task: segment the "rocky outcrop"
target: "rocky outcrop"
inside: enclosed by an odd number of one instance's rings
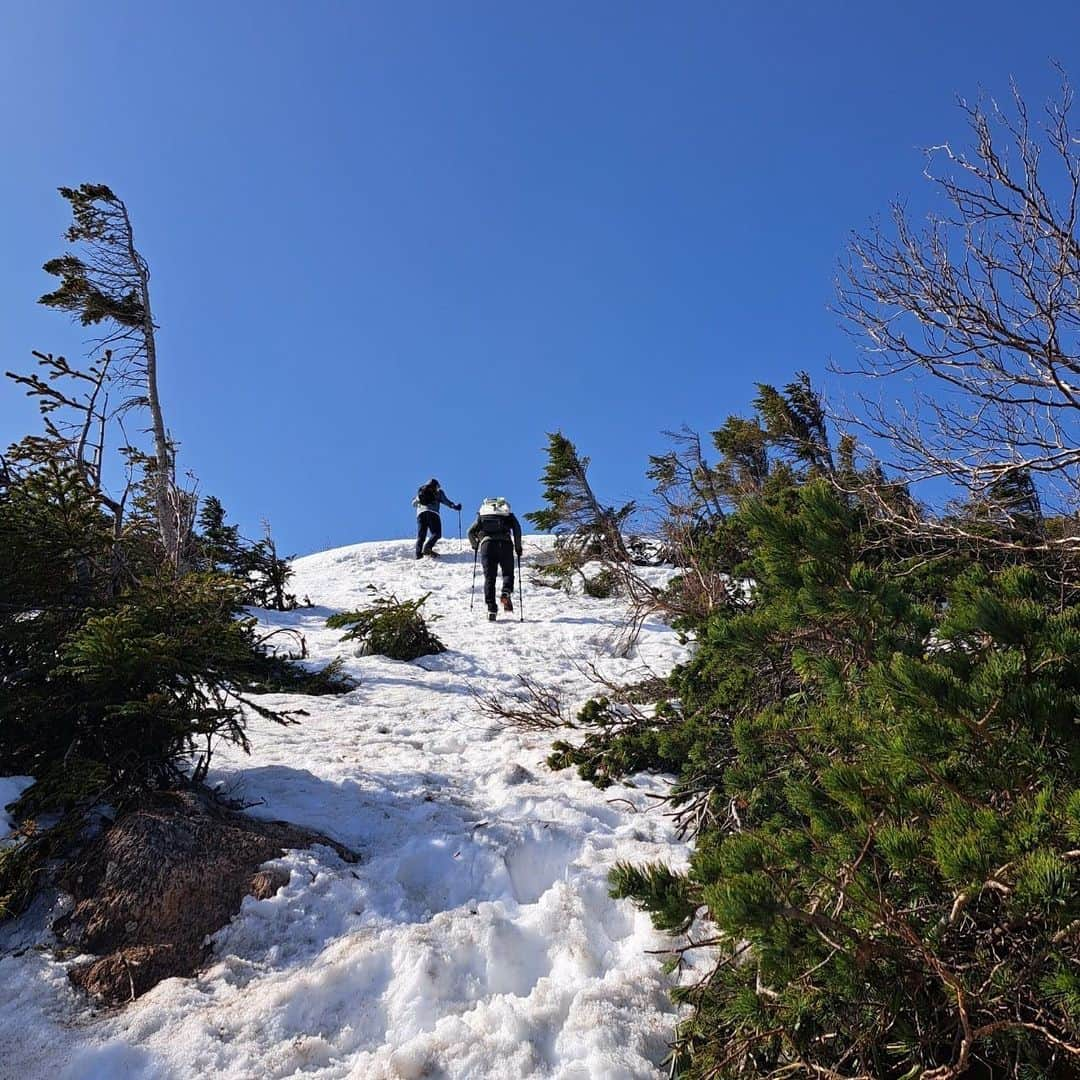
[[[55,922],[53,929],[62,943],[98,957],[70,969],[71,982],[104,1002],[115,1004],[132,1000],[167,977],[192,975],[207,958],[207,938],[231,920],[247,894],[266,899],[289,881],[287,872],[262,866],[290,849],[326,844],[350,862],[357,856],[328,838],[288,823],[260,821],[221,805],[207,792],[197,789],[155,794],[123,814],[79,853],[64,871],[59,884],[74,900],[74,908]]]

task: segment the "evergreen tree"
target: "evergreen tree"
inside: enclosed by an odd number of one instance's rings
[[[589,458],[579,454],[574,444],[561,432],[549,433],[547,450],[548,460],[542,478],[546,506],[524,516],[543,531],[555,532],[559,537],[560,550],[573,553],[583,561],[589,558],[628,561],[621,529],[634,510],[633,502],[616,509],[602,505],[592,489],[587,473]]]
[[[234,573],[238,570],[243,556],[243,545],[240,539],[238,525],[226,524],[224,507],[214,495],[204,497],[198,516],[199,535],[198,540],[199,550],[206,569]]]
[[[746,531],[752,604],[718,608],[698,628],[696,653],[671,679],[672,704],[654,720],[582,749],[597,780],[648,764],[680,772],[672,802],[697,838],[689,872],[620,866],[611,879],[616,895],[634,897],[668,930],[685,926],[693,912],[712,923],[718,963],[711,976],[680,995],[695,1007],[680,1032],[675,1065],[685,1076],[1062,1077],[1076,1075],[1080,1034],[1080,880],[1077,876],[1080,739],[1074,721],[1080,688],[1080,604],[1066,602],[1047,576],[1023,566],[985,568],[966,557],[967,569],[943,578],[881,542],[867,509],[814,478],[783,498],[755,497],[736,511]]]
[[[119,538],[77,470],[48,460],[17,471],[9,466],[0,495],[0,540],[9,554],[0,564],[0,755],[8,767],[47,782],[51,774],[80,761],[100,766],[117,792],[178,777],[192,753],[200,753],[205,766],[217,737],[246,745],[240,704],[284,722],[289,715],[272,713],[246,698],[250,692],[291,681],[284,661],[267,657],[259,646],[253,619],[241,617],[247,589],[243,581],[219,575],[162,575],[155,566],[156,543],[147,531],[129,527]]]
[[[422,609],[431,593],[414,600],[400,600],[393,594],[387,596],[377,595],[376,587],[368,585],[373,595],[371,604],[359,610],[336,613],[327,619],[327,626],[332,629],[346,629],[341,641],[358,641],[362,655],[383,655],[395,660],[408,661],[446,651],[446,647],[431,630],[428,622],[438,619],[438,615],[425,618]]]
[[[209,568],[235,576],[245,586],[246,604],[282,611],[294,609],[297,605],[297,597],[286,589],[293,572],[289,560],[279,557],[268,523],[264,523],[264,536],[260,541],[252,542],[240,536],[238,526],[226,524],[224,507],[215,496],[206,496],[199,514],[198,548],[202,562]]]
[[[1036,548],[1045,537],[1041,499],[1030,470],[1022,467],[999,476],[992,482],[983,497],[970,499],[960,508],[960,517],[976,526],[976,534],[991,534],[999,542],[1011,537],[1019,545],[1028,550]]]
[[[687,631],[716,607],[739,601],[739,592],[732,593],[732,577],[750,554],[744,519],[737,512],[750,500],[785,501],[798,486],[815,477],[827,477],[851,490],[885,485],[856,467],[852,440],[842,437],[838,444],[839,466],[835,463],[823,401],[805,372],[781,389],[758,383],[752,417],[732,415],[710,435],[717,460],[707,461],[698,435],[684,431],[674,437],[675,446],[665,454],[650,456],[648,474],[664,512],[660,526],[669,560],[681,569],[660,604]]]
[[[73,220],[64,236],[76,248],[43,264],[45,271],[61,279],[59,287],[41,297],[39,303],[71,313],[83,326],[103,325],[104,336],[99,345],[108,352],[111,362],[110,380],[118,388],[138,386],[138,393],[127,393],[118,408],[122,412],[134,408],[147,409],[154,450],[148,470],[157,525],[164,550],[174,566],[180,567],[190,527],[180,505],[175,476],[174,450],[166,428],[158,386],[158,362],[155,325],[151,306],[149,265],[135,246],[134,230],[127,206],[107,185],[84,183],[77,188],[61,187],[59,193],[71,206]]]
[[[204,572],[191,571],[194,496],[176,488],[156,387],[156,363],[146,264],[136,250],[125,205],[102,185],[61,190],[72,204],[75,221],[67,235],[80,249],[46,265],[62,284],[41,302],[73,312],[84,325],[106,324],[106,349],[86,370],[50,354],[35,353],[42,373],[9,376],[38,401],[45,433],[26,437],[0,458],[0,750],[6,772],[33,774],[36,782],[19,800],[20,813],[50,813],[48,827],[24,828],[21,841],[0,851],[0,917],[14,913],[38,887],[46,861],[63,856],[82,833],[88,811],[103,801],[122,809],[147,788],[202,782],[219,739],[247,747],[246,716],[253,713],[283,724],[294,722],[300,711],[268,710],[251,695],[269,692],[332,693],[353,687],[335,665],[311,676],[282,655],[268,655],[254,619],[244,613],[254,588],[265,587],[282,607],[296,601],[284,590],[290,570],[269,539],[247,546],[212,499],[204,509]],[[134,407],[148,407],[155,444],[154,456],[126,444],[110,452],[107,435],[120,414]],[[110,404],[110,395],[136,379],[142,392]],[[122,476],[122,490],[111,494],[105,478]]]
[[[286,589],[293,573],[289,559],[279,557],[268,523],[264,523],[264,536],[260,541],[249,545],[242,554],[239,564],[248,583],[251,603],[257,606],[282,611],[291,610],[297,608],[297,597]]]
[[[524,516],[541,530],[556,532],[555,559],[544,569],[552,578],[569,589],[576,579],[587,595],[610,596],[620,591],[627,578],[627,567],[634,560],[630,548],[623,535],[623,528],[635,509],[632,502],[618,508],[604,506],[595,495],[587,475],[589,459],[579,454],[573,443],[559,431],[548,435],[548,459],[543,476],[545,506]],[[606,564],[599,573],[589,579],[584,566],[594,560]]]

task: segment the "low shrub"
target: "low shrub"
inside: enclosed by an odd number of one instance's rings
[[[341,640],[359,642],[362,655],[381,655],[393,659],[405,661],[446,651],[446,647],[431,630],[421,610],[430,594],[413,600],[400,600],[393,594],[386,596],[375,596],[370,606],[356,611],[336,613],[327,620],[327,626],[333,629],[348,628]],[[368,587],[374,594],[378,591],[372,586]],[[429,621],[435,621],[439,616],[431,616]]]
[[[618,576],[613,570],[604,568],[592,577],[585,577],[583,583],[583,591],[586,596],[597,599],[606,599],[618,596],[620,592]]]
[[[635,899],[663,930],[682,932],[701,916],[717,963],[709,976],[676,992],[691,1007],[675,1040],[673,1074],[689,1077],[872,1077],[888,1080],[975,1077],[1073,1078],[1080,1055],[1080,801],[1076,704],[1080,697],[1080,603],[1030,566],[969,566],[935,597],[918,562],[896,561],[866,540],[873,523],[824,483],[810,483],[783,502],[752,501],[741,509],[752,544],[753,605],[717,609],[698,631],[694,656],[671,676],[671,696],[680,706],[627,724],[625,711],[599,699],[579,716],[585,742],[557,757],[599,785],[641,767],[677,772],[669,803],[697,841],[687,869],[619,865],[612,875],[613,895]]]

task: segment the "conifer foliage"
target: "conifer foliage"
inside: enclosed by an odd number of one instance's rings
[[[198,518],[199,532],[197,544],[202,561],[208,569],[228,574],[245,584],[246,602],[254,606],[283,611],[295,609],[298,605],[296,596],[288,591],[288,583],[293,574],[289,560],[279,556],[268,524],[260,541],[251,541],[241,537],[238,526],[227,524],[224,507],[216,497],[208,496],[203,499]]]
[[[580,454],[573,442],[560,432],[549,433],[547,450],[548,460],[543,476],[545,508],[525,514],[526,518],[540,529],[557,533],[557,549],[563,557],[578,565],[591,559],[599,559],[625,561],[629,559],[622,535],[622,528],[635,509],[632,502],[618,508],[603,506],[593,491],[587,473],[590,459]]]
[[[153,454],[146,458],[146,475],[161,543],[169,561],[177,568],[182,566],[190,523],[191,500],[177,489],[174,450],[166,425],[159,390],[156,327],[151,306],[149,264],[135,246],[134,226],[127,206],[107,185],[84,183],[77,188],[61,187],[58,192],[71,205],[72,223],[64,234],[73,249],[44,263],[45,271],[61,279],[59,287],[39,299],[40,304],[70,313],[83,326],[102,326],[103,334],[97,348],[108,351],[112,386],[123,393],[112,405],[118,417],[132,409],[146,409],[153,442]]]
[[[554,764],[576,760],[595,783],[648,766],[680,774],[671,801],[697,841],[689,872],[620,865],[612,878],[614,895],[634,897],[667,931],[682,931],[702,916],[720,960],[709,979],[682,994],[696,1009],[680,1033],[675,1064],[685,1076],[1074,1076],[1080,1032],[1079,738],[1075,723],[1080,677],[1080,605],[1065,603],[1046,576],[1025,567],[993,568],[972,563],[945,590],[866,543],[873,523],[823,480],[812,480],[782,500],[750,499],[739,511],[752,555],[741,569],[753,580],[752,602],[715,609],[698,628],[696,654],[671,680],[673,703],[636,728],[602,699],[578,717],[593,735],[575,757],[565,742]]]
[[[242,617],[245,583],[219,573],[175,575],[156,564],[152,527],[133,518],[120,537],[77,471],[51,460],[22,469],[9,466],[0,485],[0,541],[10,556],[0,562],[0,754],[7,768],[46,780],[52,771],[67,769],[80,761],[102,766],[116,791],[153,785],[177,778],[194,753],[196,779],[205,771],[214,740],[221,737],[246,746],[240,705],[263,712],[246,694],[268,681],[283,684],[291,677],[285,662],[263,654],[252,619]]]
[[[18,815],[52,814],[50,828],[23,823],[20,842],[6,847],[0,858],[0,916],[14,914],[38,886],[43,861],[62,853],[80,836],[89,810],[104,801],[121,810],[148,789],[202,782],[219,739],[247,748],[246,716],[255,714],[283,724],[295,722],[301,711],[269,710],[251,695],[268,691],[337,692],[351,687],[338,668],[311,675],[282,655],[271,655],[246,604],[296,605],[286,590],[289,568],[268,537],[251,545],[226,523],[219,501],[206,500],[202,537],[193,538],[195,496],[175,485],[173,455],[156,392],[155,329],[149,307],[149,268],[135,248],[127,207],[103,184],[60,190],[71,204],[75,221],[66,235],[77,249],[45,265],[62,283],[41,302],[73,313],[84,326],[102,325],[106,336],[97,358],[84,365],[39,352],[37,372],[8,375],[39,403],[45,433],[28,436],[0,456],[0,732],[0,758],[5,772],[32,775],[36,782],[20,799]],[[128,443],[123,420],[133,410],[147,410],[155,453],[146,454]]]
[[[780,392],[760,386],[754,419],[730,418],[714,439],[720,462],[698,461],[695,482],[716,500],[700,500],[683,568],[666,595],[670,614],[695,643],[692,656],[669,680],[667,699],[644,713],[600,697],[581,710],[576,740],[556,743],[552,765],[572,765],[599,786],[646,767],[676,774],[671,810],[696,842],[689,868],[618,865],[612,875],[613,895],[633,898],[667,931],[706,941],[717,961],[707,977],[676,992],[694,1008],[678,1033],[672,1061],[675,1074],[696,1077],[912,1078],[1074,1076],[1080,1066],[1080,740],[1075,720],[1080,699],[1080,595],[1064,566],[1012,556],[979,541],[994,529],[1045,531],[1033,487],[1011,485],[971,510],[980,528],[970,543],[916,544],[878,512],[883,500],[906,497],[871,467],[858,473],[848,446],[832,452],[824,425],[794,423],[798,381]],[[687,578],[710,580],[708,605],[685,604]]]
[[[421,610],[430,594],[411,600],[399,600],[395,595],[383,596],[375,595],[374,586],[368,586],[373,593],[372,603],[368,607],[358,610],[334,614],[327,619],[327,626],[333,629],[347,628],[342,641],[358,641],[364,655],[382,655],[392,659],[407,661],[446,651],[446,647],[431,630]]]
[[[643,767],[676,774],[669,802],[695,844],[688,871],[621,865],[612,873],[612,893],[636,900],[662,929],[692,936],[675,957],[705,940],[717,961],[706,977],[677,991],[692,1007],[673,1048],[673,1073],[684,1076],[918,1080],[1075,1077],[1080,1071],[1080,594],[1075,568],[1075,515],[1043,516],[1056,495],[1076,491],[1075,396],[1059,372],[1075,368],[1062,326],[1073,321],[1075,261],[1058,253],[1076,250],[1076,144],[1068,119],[1068,84],[1038,130],[1017,96],[1012,113],[978,104],[967,109],[977,140],[969,156],[938,148],[947,165],[939,185],[951,207],[920,235],[897,210],[894,233],[858,238],[841,310],[870,340],[864,371],[875,377],[919,368],[947,384],[951,398],[924,400],[925,414],[868,405],[861,421],[908,480],[948,476],[967,500],[931,512],[874,461],[859,466],[850,436],[831,449],[825,411],[803,374],[782,390],[760,386],[752,418],[731,417],[712,437],[719,461],[708,462],[699,437],[688,431],[650,465],[679,572],[661,602],[693,643],[693,655],[669,680],[668,700],[636,717],[601,697],[578,715],[583,736],[557,745],[553,765],[573,765],[599,785]],[[1060,192],[1047,183],[1049,161],[1066,165]]]
[[[714,777],[699,773],[682,790],[696,790],[704,824],[681,897],[698,905],[719,931],[721,963],[705,987],[691,994],[698,1011],[684,1032],[679,1061],[691,1075],[782,1074],[892,1077],[974,1075],[1072,1075],[1078,1034],[1080,890],[1075,875],[1080,741],[1075,730],[1080,608],[1063,606],[1042,577],[1021,567],[995,572],[973,565],[938,603],[891,563],[864,557],[865,522],[831,490],[817,481],[801,490],[795,513],[757,503],[746,507],[755,585],[752,611],[714,614],[694,659],[678,680],[692,711],[719,722],[711,749]],[[671,883],[660,891],[623,873],[613,884],[660,914],[671,908]],[[741,673],[743,685],[732,694],[723,666]]]

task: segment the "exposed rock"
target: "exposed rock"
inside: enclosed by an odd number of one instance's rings
[[[289,874],[280,868],[272,868],[255,873],[251,883],[250,894],[259,900],[267,899],[276,894],[278,890],[288,883]]]
[[[72,983],[110,1004],[132,1000],[167,977],[192,975],[207,957],[206,939],[231,920],[247,894],[266,900],[288,882],[288,873],[277,868],[259,869],[265,862],[280,857],[286,849],[326,844],[348,861],[356,861],[356,855],[322,835],[282,822],[263,822],[224,807],[204,791],[190,790],[155,794],[125,814],[91,842],[65,870],[59,885],[73,896],[74,908],[52,926],[62,943],[100,957],[70,970]]]

